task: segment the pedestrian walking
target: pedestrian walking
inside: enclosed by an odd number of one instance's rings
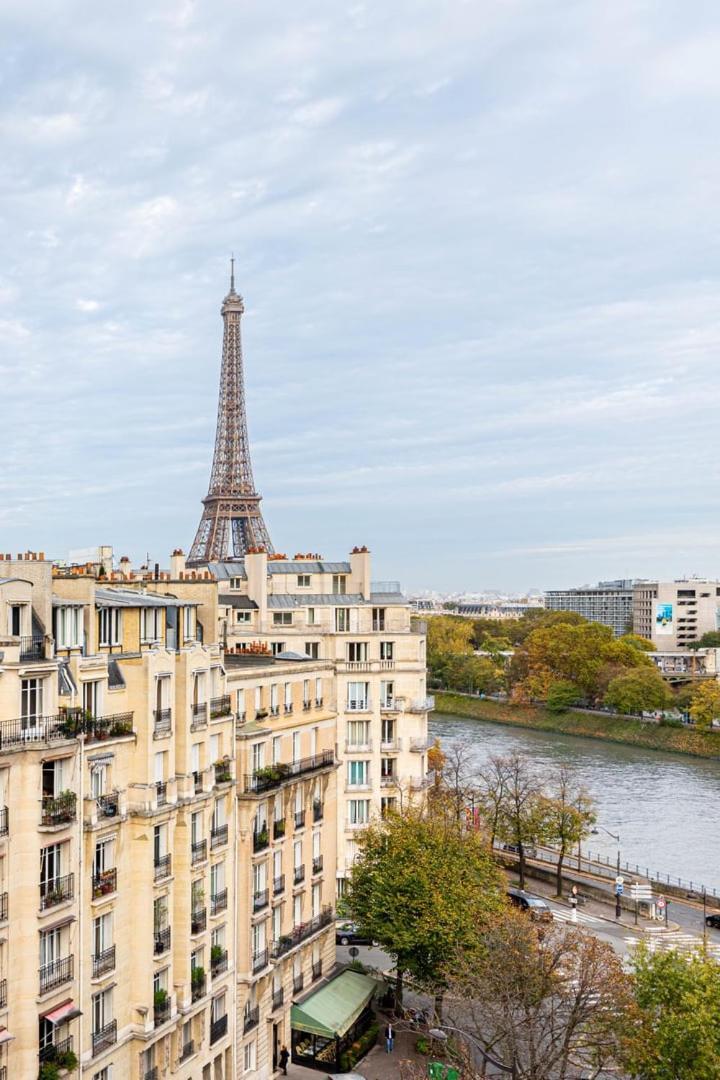
[[[283,1075],[288,1076],[287,1067],[290,1056],[286,1046],[283,1045],[280,1052],[279,1059],[279,1063],[282,1070]]]
[[[387,1054],[392,1053],[393,1049],[394,1041],[394,1030],[391,1024],[388,1023],[385,1028],[385,1032],[386,1050]]]

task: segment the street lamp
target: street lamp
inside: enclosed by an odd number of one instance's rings
[[[597,835],[598,830],[602,830],[616,842],[618,846],[617,855],[617,872],[619,876],[620,870],[621,857],[620,852],[620,838],[619,834],[615,834],[602,825],[596,825],[591,831],[592,835]]]
[[[616,842],[618,846],[617,853],[617,867],[615,889],[615,917],[619,920],[621,913],[621,904],[620,899],[622,892],[622,887],[623,883],[620,874],[621,859],[620,846],[620,838],[619,834],[615,834],[602,825],[598,825],[592,829],[592,834],[597,834],[599,829],[604,832]]]

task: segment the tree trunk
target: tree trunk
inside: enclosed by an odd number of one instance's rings
[[[556,894],[558,897],[562,897],[562,872],[565,854],[565,850],[562,846],[559,852],[557,864],[556,877]]]
[[[445,992],[444,989],[437,989],[434,995],[434,1010],[435,1016],[434,1018],[437,1026],[442,1026],[442,1017],[444,997]]]
[[[523,844],[518,842],[519,866],[519,883],[520,889],[525,889],[525,853]]]
[[[403,1003],[403,977],[404,973],[402,969],[398,967],[396,975],[395,996],[395,1011],[397,1015],[401,1015]]]

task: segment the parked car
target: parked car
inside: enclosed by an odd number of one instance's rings
[[[537,850],[535,846],[530,844],[524,845],[524,854],[526,858],[535,858],[537,855]],[[502,850],[519,855],[519,845],[512,843],[505,843]]]
[[[377,942],[372,941],[369,937],[360,933],[356,923],[349,921],[336,924],[336,944],[345,946],[350,945],[377,945]]]
[[[705,922],[707,926],[713,928],[720,929],[720,913],[713,913],[706,916]]]
[[[532,895],[518,888],[508,888],[507,895],[511,903],[516,907],[529,915],[533,921],[547,922],[551,922],[553,917],[551,908],[543,898]]]

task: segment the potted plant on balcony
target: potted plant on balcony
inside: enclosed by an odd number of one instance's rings
[[[67,1050],[58,1054],[57,1057],[56,1062],[60,1069],[70,1072],[74,1072],[78,1066],[78,1059],[75,1053],[71,1050]]]
[[[38,1080],[59,1080],[60,1076],[60,1066],[54,1061],[43,1061],[40,1066],[38,1076]]]
[[[198,966],[191,969],[191,986],[193,999],[194,999],[202,994],[205,981],[205,971],[203,967]]]
[[[167,990],[163,989],[159,989],[154,991],[153,1002],[154,1010],[156,1017],[165,1013],[169,1006],[169,999]]]
[[[210,955],[211,963],[211,969],[217,967],[222,962],[224,955],[224,949],[219,944],[211,945]]]
[[[215,778],[217,783],[231,782],[230,759],[228,755],[223,758],[219,759],[214,763],[215,773]]]

